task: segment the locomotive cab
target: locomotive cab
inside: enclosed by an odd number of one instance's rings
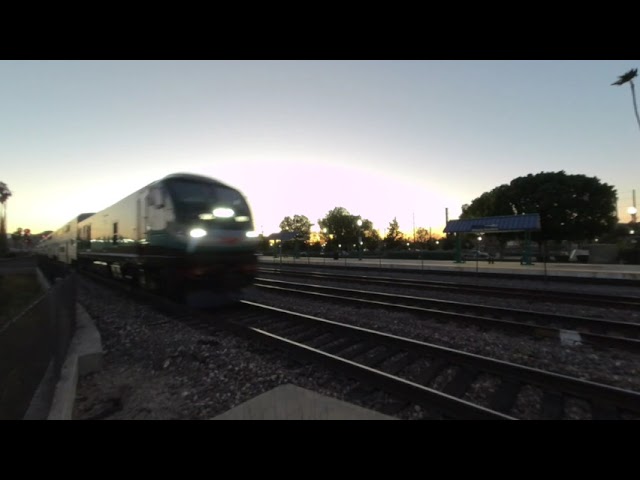
[[[155,252],[165,257],[164,264],[153,266],[147,261],[147,270],[152,270],[153,283],[165,283],[164,289],[173,292],[185,291],[192,293],[197,291],[206,296],[216,292],[236,292],[251,283],[257,271],[257,238],[249,205],[241,193],[236,189],[214,180],[193,175],[177,174],[166,177],[150,188],[147,194],[147,205],[146,226],[143,242],[148,253]]]

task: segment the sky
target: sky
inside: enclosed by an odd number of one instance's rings
[[[238,188],[249,201],[258,231],[267,235],[280,230],[279,223],[287,216],[306,215],[314,226],[333,208],[342,207],[373,222],[382,232],[395,217],[405,233],[421,227],[440,233],[447,221],[458,218],[462,207],[489,190],[531,173],[562,171],[595,177],[617,189],[620,221],[628,222],[634,188],[640,197],[640,128],[635,117],[630,85],[612,86],[621,74],[640,65],[638,60],[596,61],[375,60],[257,61],[84,61],[0,61],[0,178],[14,193],[7,203],[7,232],[29,227],[33,233],[59,228],[80,213],[99,211],[167,174],[181,172],[203,174]]]

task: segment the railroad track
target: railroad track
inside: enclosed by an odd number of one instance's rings
[[[575,316],[571,316],[525,310],[482,305],[466,302],[461,302],[413,296],[301,283],[262,278],[257,278],[254,286],[287,295],[304,295],[315,299],[334,302],[343,302],[379,308],[407,311],[431,319],[437,319],[517,332],[539,337],[551,338],[567,344],[590,344],[595,346],[619,348],[634,352],[640,352],[640,324],[634,323]]]
[[[524,418],[565,419],[569,407],[575,409],[576,401],[581,407],[580,419],[640,419],[640,393],[571,377],[397,336],[252,302],[242,301],[236,306],[208,312],[193,310],[146,293],[127,289],[131,295],[152,303],[171,315],[167,321],[180,321],[191,327],[211,332],[222,328],[256,339],[258,345],[267,344],[286,351],[295,358],[324,364],[341,374],[358,379],[363,385],[362,394],[370,394],[377,389],[387,392],[396,400],[384,408],[384,413],[392,415],[414,404],[422,406],[429,412],[437,411],[445,419],[499,419],[503,420]],[[522,397],[533,396],[524,407]],[[123,288],[120,282],[110,282],[114,287]]]
[[[297,270],[260,267],[258,272],[278,275],[320,279],[332,281],[347,281],[353,283],[391,287],[402,287],[434,292],[441,291],[497,297],[521,298],[538,302],[549,302],[595,306],[610,308],[636,310],[640,309],[640,289],[638,296],[611,295],[565,291],[553,291],[546,289],[519,288],[513,287],[487,286],[465,283],[431,280],[421,280],[381,276],[316,272],[306,272]],[[515,274],[515,280],[521,277]]]
[[[241,301],[243,308],[216,316],[216,320],[237,331],[293,352],[296,356],[322,362],[344,374],[355,377],[404,399],[405,403],[399,402],[396,409],[401,410],[411,403],[437,409],[447,418],[472,419],[518,419],[516,409],[519,397],[525,389],[533,390],[539,399],[533,416],[542,419],[563,419],[568,402],[582,404],[584,419],[640,419],[640,393],[575,378],[376,331],[252,302]],[[486,406],[465,398],[467,393],[482,388]]]

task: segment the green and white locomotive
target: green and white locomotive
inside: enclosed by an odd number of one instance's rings
[[[239,190],[214,179],[194,174],[178,173],[167,176],[148,185],[101,211],[91,214],[82,214],[55,232],[38,249],[49,257],[84,270],[89,270],[114,278],[126,280],[148,290],[185,299],[213,294],[225,294],[233,296],[252,283],[257,271],[257,234],[249,205]]]

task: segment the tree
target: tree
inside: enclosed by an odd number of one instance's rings
[[[0,204],[4,204],[12,194],[10,190],[7,185],[3,182],[0,181]]]
[[[447,234],[446,236],[440,239],[440,247],[444,250],[452,250],[456,247],[456,243],[454,234]]]
[[[279,224],[281,231],[286,232],[296,233],[300,238],[308,238],[310,233],[311,227],[312,225],[307,217],[303,215],[294,215],[293,218],[288,216],[283,219],[284,220]]]
[[[460,218],[474,218],[492,216],[511,215],[516,214],[511,204],[510,195],[510,185],[502,185],[489,192],[484,193],[473,201],[471,205],[465,205],[462,211]]]
[[[318,224],[322,231],[323,236],[328,244],[331,244],[333,239],[335,244],[343,243],[346,236],[354,233],[351,216],[347,209],[341,207],[335,207],[326,214],[324,218],[318,220]]]
[[[4,254],[7,250],[6,220],[6,203],[8,199],[12,194],[9,188],[4,182],[0,181],[0,254]]]
[[[428,230],[424,228],[421,227],[416,230],[414,241],[416,243],[423,249],[424,249],[426,244],[428,243],[430,239],[430,235]]]
[[[541,220],[541,232],[535,233],[534,238],[538,240],[574,240],[579,241],[594,238],[612,230],[618,220],[616,210],[617,194],[614,188],[595,177],[588,177],[584,175],[568,175],[563,171],[558,172],[543,172],[516,178],[507,185],[501,185],[475,199],[462,215],[461,219],[489,216],[516,215],[530,213],[539,213]]]
[[[342,207],[336,207],[327,213],[324,218],[317,220],[326,242],[334,247],[340,244],[346,249],[351,245],[357,244],[358,238],[362,239],[364,248],[372,249],[376,246],[379,240],[379,234],[374,230],[372,222],[368,219],[364,219],[359,215],[353,215],[346,209]],[[357,221],[362,220],[362,225],[358,226]]]
[[[640,117],[638,113],[638,109],[636,100],[635,91],[633,80],[637,75],[637,69],[631,69],[624,74],[620,76],[618,80],[611,85],[615,85],[620,86],[626,83],[629,83],[631,88],[633,102],[635,115],[640,129]]]
[[[295,233],[295,238],[291,241],[293,244],[294,254],[297,258],[300,246],[299,241],[305,242],[309,239],[311,226],[312,225],[307,217],[303,215],[294,215],[293,219],[287,215],[280,224],[281,231],[286,232]]]
[[[385,240],[386,245],[390,248],[396,248],[402,243],[404,236],[399,229],[399,225],[397,221],[396,217],[394,217],[393,221],[389,223],[389,228],[386,235]]]
[[[379,246],[381,239],[378,231],[374,229],[373,224],[370,220],[366,219],[362,219],[362,225],[360,229],[362,233],[363,248],[370,250],[375,250]]]

